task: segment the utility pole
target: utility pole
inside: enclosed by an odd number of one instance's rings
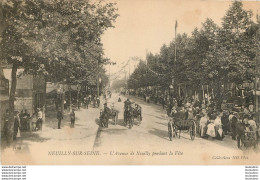
[[[176,19],[175,28],[175,63],[177,60],[177,45],[176,38],[177,32],[177,28],[178,24]]]
[[[255,106],[254,108],[256,115],[257,113],[256,120],[259,124],[260,119],[258,118],[260,118],[258,113],[259,111],[259,99],[258,95],[260,95],[256,92],[260,89],[257,88],[259,88],[258,86],[258,82],[260,75],[259,71],[260,73],[260,71],[258,67],[259,67],[259,57],[260,59],[259,50],[260,46],[258,42],[257,43],[257,38],[256,36],[256,41],[258,49],[257,47],[256,50],[255,65],[255,82],[254,84],[255,88],[254,86],[255,92],[255,98],[254,96],[255,103],[254,101]],[[257,19],[258,17],[258,12],[257,14]]]

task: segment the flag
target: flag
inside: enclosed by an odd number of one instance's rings
[[[176,19],[175,28],[175,32],[178,26],[178,23]]]

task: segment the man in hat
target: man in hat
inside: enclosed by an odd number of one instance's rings
[[[189,120],[194,120],[195,119],[193,113],[192,108],[190,107],[188,107],[186,113],[186,118],[184,119]]]
[[[127,98],[127,99],[124,103],[124,121],[126,124],[126,119],[125,119],[127,111],[127,108],[131,106],[131,102],[129,98]]]
[[[99,108],[100,104],[100,99],[101,98],[97,97],[97,105]]]
[[[221,118],[221,122],[223,126],[224,135],[227,135],[227,132],[230,131],[229,126],[230,128],[229,118],[228,111],[223,111],[223,116]]]
[[[60,125],[61,127],[61,121],[63,118],[63,116],[60,109],[57,111],[57,113],[58,127],[58,129],[61,129]]]
[[[71,127],[74,128],[75,122],[75,109],[73,108],[70,114],[71,122]]]
[[[110,112],[110,108],[108,108],[107,103],[104,103],[104,116],[103,117],[105,121],[105,126],[108,127],[108,123]]]
[[[24,112],[22,115],[22,117],[24,121],[24,125],[21,123],[22,126],[24,126],[24,130],[30,130],[30,115],[27,110],[26,108]]]
[[[239,115],[238,112],[235,112],[233,113],[234,115],[231,120],[231,126],[232,140],[236,140],[236,136],[237,134],[236,129],[236,125],[239,119]]]
[[[251,114],[252,113],[254,112],[254,106],[252,101],[250,101],[250,104],[248,108]]]

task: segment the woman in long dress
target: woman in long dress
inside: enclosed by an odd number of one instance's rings
[[[13,140],[16,140],[17,137],[20,137],[20,129],[21,125],[20,122],[19,111],[17,111],[15,112],[14,123],[14,129],[13,136]]]

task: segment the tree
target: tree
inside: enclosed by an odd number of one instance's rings
[[[246,78],[251,76],[247,74],[251,72],[251,68],[246,66],[252,62],[248,52],[249,48],[250,50],[250,45],[248,41],[249,39],[245,35],[247,29],[251,26],[252,22],[252,12],[244,10],[242,2],[235,1],[228,10],[225,15],[223,19],[222,28],[223,29],[220,34],[221,42],[220,44],[222,45],[221,49],[229,52],[225,54],[228,61],[228,77],[229,81],[238,84],[240,84],[247,80],[252,81]]]
[[[117,16],[115,7],[113,3],[105,3],[101,1],[94,3],[87,1],[82,1],[78,0],[74,1],[52,0],[41,1],[33,0],[25,1],[5,0],[1,2],[5,27],[3,34],[3,38],[1,42],[2,59],[7,63],[12,65],[12,79],[9,103],[9,108],[11,113],[10,118],[10,129],[12,134],[13,115],[16,86],[16,73],[18,67],[24,68],[26,73],[33,73],[31,74],[43,73],[53,82],[70,82],[78,80],[78,83],[85,81],[87,76],[100,73],[104,75],[104,71],[102,65],[106,60],[103,56],[103,50],[101,42],[101,36],[106,29],[111,27]]]

